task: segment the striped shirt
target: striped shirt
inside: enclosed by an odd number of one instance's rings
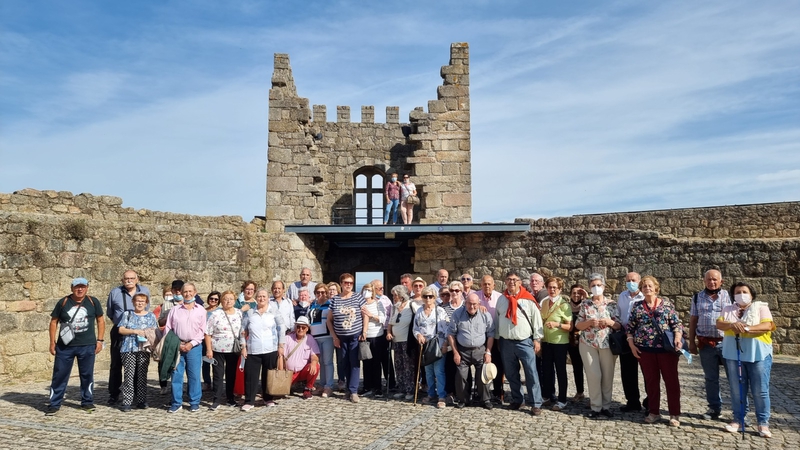
[[[722,338],[724,333],[716,328],[717,319],[722,315],[723,308],[732,304],[728,292],[721,288],[715,301],[704,289],[698,292],[693,298],[691,304],[690,315],[698,317],[696,332],[697,336],[713,338]]]
[[[366,303],[362,295],[357,293],[353,293],[349,298],[343,298],[337,295],[330,302],[329,314],[332,314],[333,318],[334,331],[338,337],[346,337],[359,335],[363,333],[363,323],[361,309]]]

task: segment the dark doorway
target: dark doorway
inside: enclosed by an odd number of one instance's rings
[[[338,282],[340,274],[347,272],[353,274],[357,272],[384,272],[384,293],[389,297],[391,288],[399,284],[400,276],[405,273],[413,273],[413,266],[414,248],[408,246],[408,240],[387,240],[385,241],[359,242],[331,242],[323,260],[323,274],[325,282],[334,281]]]

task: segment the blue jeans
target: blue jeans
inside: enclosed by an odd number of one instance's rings
[[[432,398],[437,397],[443,402],[447,395],[445,387],[445,356],[433,363],[424,367],[428,388],[428,396]]]
[[[50,390],[50,408],[60,408],[65,394],[66,389],[73,365],[74,360],[77,359],[78,365],[80,382],[81,402],[82,406],[93,404],[93,377],[96,345],[74,346],[66,346],[58,344],[56,348],[56,352],[53,369],[53,375]]]
[[[536,359],[532,338],[516,341],[501,338],[501,345],[500,346],[505,374],[510,386],[512,397],[512,402],[520,404],[524,402],[533,407],[539,408],[542,404],[542,399],[537,371],[536,370]],[[527,396],[523,397],[519,368],[521,362],[525,375],[527,392]]]
[[[765,360],[754,362],[742,362],[742,378],[744,398],[744,408],[745,416],[749,409],[749,404],[747,396],[749,388],[754,400],[757,421],[759,426],[769,426],[770,408],[769,386],[772,363],[772,358],[770,354]],[[736,359],[725,359],[726,367],[729,378],[731,400],[734,419],[739,424],[742,419],[742,408],[738,375],[738,364]]]
[[[333,386],[334,372],[334,362],[333,364],[334,350],[333,341],[331,336],[327,336],[325,337],[321,337],[316,340],[320,350],[320,381],[323,385],[323,387],[332,388]]]
[[[187,352],[181,352],[176,368],[172,375],[172,394],[173,398],[172,407],[181,407],[183,400],[183,387],[184,371],[188,379],[188,391],[190,407],[199,407],[202,393],[201,382],[202,352],[201,346],[196,346]]]
[[[396,198],[395,200],[391,200],[387,203],[383,222],[387,224],[390,213],[393,209],[392,223],[397,223],[397,214],[399,206],[400,200]]]
[[[699,350],[699,354],[704,375],[705,381],[705,388],[708,407],[715,411],[721,411],[722,405],[722,401],[720,393],[719,372],[720,363],[725,363],[722,354],[722,344],[721,340],[716,347],[705,346]],[[730,380],[727,366],[725,366],[726,377]]]

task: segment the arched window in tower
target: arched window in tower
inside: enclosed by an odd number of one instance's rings
[[[383,192],[385,173],[376,167],[363,167],[354,173],[355,182],[354,195],[355,224],[359,225],[364,224],[382,224],[385,197]]]

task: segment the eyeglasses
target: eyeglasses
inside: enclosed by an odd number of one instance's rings
[[[449,293],[442,293],[441,292],[440,297],[450,297],[451,294]]]
[[[325,294],[328,292],[326,291],[316,291],[315,294],[318,295]]]
[[[468,277],[463,277],[462,276],[461,281],[472,281],[472,278]]]
[[[214,297],[212,297],[208,299],[209,302],[214,301],[219,302],[220,300],[221,299]]]
[[[451,289],[451,292],[454,293],[459,293],[462,291],[459,289]]]
[[[353,283],[353,281],[342,281],[341,285],[352,285]]]
[[[425,299],[431,299],[435,298],[435,296],[429,295],[423,295],[422,298]]]
[[[511,283],[520,283],[521,280],[518,278],[508,278],[506,281],[506,282]]]

